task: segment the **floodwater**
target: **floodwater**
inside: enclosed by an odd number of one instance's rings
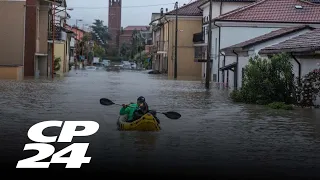
[[[261,106],[237,104],[231,102],[228,98],[227,92],[214,88],[208,91],[204,89],[204,83],[197,81],[181,81],[167,80],[165,76],[157,75],[150,75],[144,72],[125,71],[115,72],[78,70],[70,72],[68,76],[60,79],[48,80],[0,81],[0,134],[1,150],[7,154],[0,155],[8,157],[28,153],[23,151],[24,144],[31,141],[27,139],[27,131],[35,123],[48,120],[63,120],[67,121],[80,120],[96,121],[101,125],[98,132],[90,137],[82,138],[75,138],[76,141],[90,142],[88,153],[92,158],[91,163],[83,166],[103,171],[109,169],[129,171],[143,166],[149,172],[169,173],[168,172],[203,174],[215,173],[239,175],[256,175],[260,174],[269,175],[313,176],[320,177],[320,111],[315,109],[301,109],[293,111],[276,111]],[[99,104],[99,99],[103,97],[108,98],[117,103],[123,103],[134,102],[141,94],[145,97],[151,109],[155,109],[159,111],[176,111],[182,114],[182,118],[178,120],[171,120],[162,115],[158,115],[161,121],[162,130],[158,132],[119,132],[116,128],[116,122],[119,106],[103,106]],[[56,129],[43,132],[50,135],[59,131]]]

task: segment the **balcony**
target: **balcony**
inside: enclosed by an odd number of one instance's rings
[[[55,27],[54,36],[54,40],[59,41],[65,41],[67,38],[66,32],[64,32],[62,27],[58,25],[53,26]],[[48,40],[51,41],[53,40],[53,35],[52,26],[51,26],[48,33]]]
[[[152,45],[153,44],[152,39],[146,39],[146,45]]]
[[[52,0],[45,0],[52,3],[54,3],[55,1],[56,5],[58,5],[63,6],[65,2],[65,0],[54,0],[56,1]]]
[[[206,56],[207,46],[195,46],[194,49],[194,62],[206,62],[207,58]]]
[[[193,34],[193,43],[204,43],[203,33],[201,32],[199,33],[197,33]]]
[[[164,49],[166,41],[157,41],[156,44],[157,51],[164,51]]]

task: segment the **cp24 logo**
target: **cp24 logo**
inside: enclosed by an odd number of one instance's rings
[[[55,153],[55,146],[46,143],[52,143],[56,142],[61,143],[71,143],[74,136],[89,136],[94,134],[98,131],[99,127],[99,123],[92,121],[65,121],[63,124],[63,121],[51,120],[53,121],[46,121],[38,123],[34,125],[29,129],[28,134],[29,139],[37,143],[30,143],[25,145],[23,150],[37,150],[38,154],[32,157],[28,158],[18,161],[16,168],[49,168],[50,163],[66,163],[66,168],[80,168],[83,163],[90,163],[91,157],[85,157],[87,150],[89,146],[89,143],[73,143],[67,147]],[[44,136],[42,132],[45,129],[51,127],[62,127],[59,137],[55,136]],[[50,162],[37,162],[52,156],[52,157]],[[84,127],[84,129],[80,131],[76,131],[76,127]],[[71,151],[70,157],[62,157],[65,155]]]

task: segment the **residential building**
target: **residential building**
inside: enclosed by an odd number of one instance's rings
[[[320,6],[317,4],[305,1],[295,0],[262,0],[222,15],[214,19],[215,28],[213,30],[214,38],[217,38],[220,45],[218,47],[218,51],[221,55],[219,57],[218,62],[213,63],[213,72],[219,72],[219,77],[217,81],[233,89],[241,87],[241,76],[243,73],[243,68],[247,63],[249,58],[253,56],[263,48],[295,37],[320,26]],[[241,55],[245,58],[240,58]],[[302,25],[309,25],[305,27]]]
[[[222,68],[221,67],[222,71],[227,71],[233,68],[233,72],[238,67],[242,67],[241,72],[243,74],[238,73],[239,76],[235,75],[234,77],[230,78],[232,80],[238,78],[239,83],[237,84],[241,87],[242,83],[242,79],[244,75],[244,71],[243,66],[248,64],[248,58],[258,55],[262,57],[262,58],[266,58],[270,55],[278,54],[283,52],[288,53],[291,57],[291,62],[293,66],[293,73],[296,78],[302,78],[302,77],[316,69],[320,69],[320,43],[319,45],[320,37],[320,28],[315,28],[304,25],[301,26],[283,28],[269,33],[229,47],[221,50],[227,56],[225,57],[235,55],[231,53],[237,53],[238,62],[234,62]],[[314,105],[320,105],[320,99],[318,98],[313,101]],[[229,79],[227,74],[226,80],[228,84]]]
[[[0,73],[0,78],[17,79],[21,79],[27,76],[35,76],[38,68],[41,68],[40,75],[47,76],[48,66],[48,46],[47,42],[48,34],[49,10],[52,2],[43,0],[29,0],[25,1],[0,1],[1,12],[7,16],[1,16],[0,19],[2,26],[0,30],[0,38],[1,42],[0,49],[1,56],[0,63],[1,68]],[[56,2],[63,4],[62,1]]]
[[[66,20],[71,17],[65,12],[61,12],[56,14],[55,21],[54,25],[56,29],[55,30],[54,51],[54,58],[60,58],[59,66],[60,66],[59,70],[55,70],[55,74],[62,76],[67,72],[69,71],[69,64],[70,44],[71,38],[74,34],[73,31],[67,29],[63,27],[66,23]],[[52,44],[52,35],[51,35],[48,42]],[[52,50],[53,49],[50,49],[50,54]]]
[[[194,41],[195,53],[194,58],[196,64],[201,63],[202,68],[202,78],[206,78],[206,71],[207,51],[208,33],[209,15],[210,5],[209,0],[204,1],[199,7],[203,12],[202,23],[202,30],[194,34]],[[212,0],[212,19],[216,18],[223,14],[231,12],[237,9],[249,5],[257,0]],[[213,23],[212,30],[212,39],[211,60],[212,64],[211,79],[214,81],[219,81],[219,75],[216,67],[219,57],[219,53],[218,49],[221,42],[218,38],[219,34],[219,30]]]
[[[175,68],[175,35],[176,29],[178,34],[177,38],[178,42],[177,47],[177,77],[190,78],[197,78],[201,77],[201,64],[195,64],[193,59],[194,54],[193,39],[192,41],[193,34],[201,31],[202,23],[202,11],[197,7],[204,2],[204,0],[199,0],[182,6],[178,8],[177,14],[178,18],[178,26],[177,30],[175,27],[176,19],[175,21],[176,10],[170,11],[165,13],[161,12],[161,16],[158,20],[158,27],[156,27],[160,29],[155,32],[160,31],[159,40],[155,41],[156,47],[155,47],[158,58],[154,61],[159,62],[159,67],[155,66],[161,71],[167,71],[169,78],[174,78]]]
[[[120,38],[119,41],[120,47],[123,43],[124,44],[130,45],[131,44],[132,36],[134,32],[135,31],[136,31],[142,34],[146,34],[150,32],[149,30],[149,26],[127,26],[127,27],[123,29],[119,38]]]
[[[155,70],[161,71],[162,70],[167,71],[167,65],[164,67],[163,63],[160,63],[160,54],[157,53],[157,43],[160,42],[160,35],[162,24],[161,25],[160,20],[163,15],[163,9],[161,13],[152,13],[151,20],[150,24],[152,32],[152,44],[150,48],[149,46],[149,51],[151,55],[152,59],[152,69]]]
[[[22,79],[24,75],[24,50],[25,36],[24,31],[25,25],[26,1],[0,1],[1,13],[6,15],[0,16],[1,27],[0,30],[0,55],[1,53],[0,62],[0,79]]]
[[[278,29],[270,32],[261,36],[256,37],[240,43],[221,49],[221,51],[224,55],[224,59],[227,65],[220,67],[220,71],[225,75],[225,82],[227,86],[231,86],[232,88],[237,87],[239,88],[242,87],[242,81],[244,74],[244,70],[245,66],[249,63],[249,59],[255,57],[253,56],[259,55],[259,51],[264,48],[270,46],[274,45],[301,35],[313,30],[315,28],[305,25],[300,25],[302,26],[297,26]],[[293,62],[294,68],[294,74],[298,75],[298,69],[294,60]],[[238,69],[241,72],[235,73]],[[237,79],[237,81],[234,80]]]
[[[83,30],[75,26],[71,26],[67,24],[66,25],[65,23],[64,28],[71,31],[75,34],[75,37],[74,37],[76,41],[77,41],[81,40],[86,32],[86,31]]]
[[[75,61],[74,62],[75,50],[75,43],[76,41],[74,36],[71,36],[70,39],[70,46],[69,44],[70,47],[69,52],[70,50],[69,57],[69,61],[70,63],[74,63]]]

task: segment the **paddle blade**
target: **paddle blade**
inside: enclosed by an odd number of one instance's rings
[[[103,105],[107,106],[115,104],[115,103],[110,100],[105,98],[101,98],[100,100],[100,104]]]
[[[181,116],[182,115],[176,112],[170,111],[169,112],[161,113],[163,114],[167,117],[171,119],[179,119]]]

